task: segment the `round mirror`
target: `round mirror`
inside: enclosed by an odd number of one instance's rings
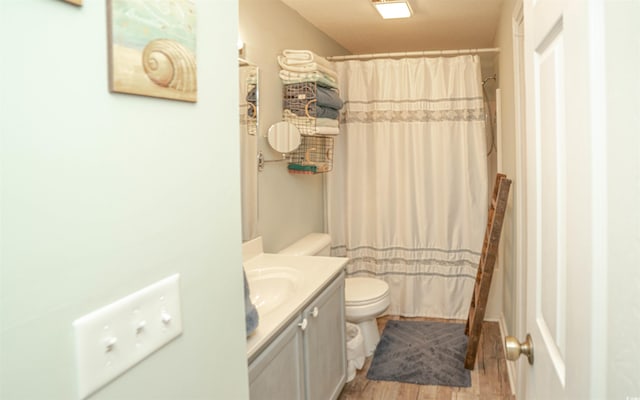
[[[289,122],[282,121],[274,124],[268,129],[268,142],[273,149],[281,153],[288,153],[297,149],[301,143],[301,136],[297,127]]]

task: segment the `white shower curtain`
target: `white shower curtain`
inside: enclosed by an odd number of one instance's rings
[[[328,229],[332,237],[332,255],[350,257],[346,272],[352,276],[374,276],[389,282],[391,297],[390,314],[466,319],[487,219],[487,164],[480,67],[477,55],[450,58],[388,59],[336,62],[340,85],[340,93],[345,103],[341,117],[341,134],[336,140],[333,172],[327,176]]]

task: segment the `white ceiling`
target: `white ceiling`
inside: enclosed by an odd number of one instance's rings
[[[503,0],[409,0],[415,15],[408,19],[383,20],[376,11],[369,0],[280,0],[285,4],[352,53],[358,54],[434,50],[450,50],[494,47],[494,38],[498,24]]]

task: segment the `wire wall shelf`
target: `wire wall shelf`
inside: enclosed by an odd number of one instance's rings
[[[289,160],[288,167],[288,172],[292,174],[299,174],[312,175],[332,171],[333,161],[334,140],[332,137],[318,136],[303,136],[300,146],[288,155]]]

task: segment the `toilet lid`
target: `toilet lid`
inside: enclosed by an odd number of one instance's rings
[[[378,301],[388,295],[389,286],[386,282],[379,279],[359,277],[354,277],[345,279],[345,303],[349,305],[356,305],[372,303]]]

